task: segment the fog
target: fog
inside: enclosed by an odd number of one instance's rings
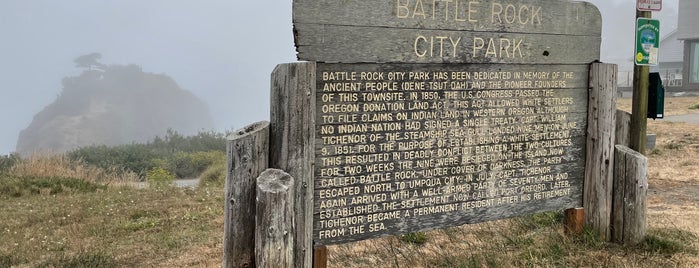
[[[108,64],[138,64],[147,72],[168,74],[183,88],[189,90],[208,104],[217,130],[236,129],[258,120],[268,120],[270,73],[276,64],[295,61],[291,19],[291,0],[242,1],[220,0],[187,1],[183,0],[76,0],[66,1],[44,0],[2,0],[0,4],[0,93],[0,155],[14,152],[19,132],[28,126],[33,116],[54,100],[61,91],[61,81],[64,77],[78,75],[81,71],[73,61],[77,56],[98,52],[103,55],[101,62]],[[635,0],[592,0],[601,10],[604,22],[602,61],[621,64],[620,69],[629,68],[632,55]],[[661,20],[661,35],[665,35],[676,27],[677,0],[665,0]]]

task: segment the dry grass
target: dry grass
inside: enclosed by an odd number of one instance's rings
[[[62,154],[55,154],[44,152],[42,153],[36,153],[27,158],[20,161],[11,168],[9,172],[10,175],[36,177],[52,177],[75,178],[90,182],[115,186],[120,185],[132,185],[139,181],[139,176],[132,172],[124,170],[112,169],[107,170],[86,164],[82,161],[74,161]]]
[[[677,122],[671,122],[660,120],[648,120],[648,133],[655,133],[657,136],[655,149],[647,152],[649,163],[649,181],[650,185],[649,200],[649,214],[650,226],[661,227],[673,227],[689,231],[699,236],[699,182],[699,125]],[[699,102],[699,96],[686,97],[666,98],[666,115],[697,114],[699,110],[691,109],[692,106]],[[631,99],[620,99],[618,103],[619,108],[630,112]]]
[[[685,97],[666,97],[665,102],[665,116],[679,115],[688,114],[692,114],[699,113],[699,110],[690,108],[695,104],[699,103],[699,97],[695,96]],[[631,113],[632,99],[628,98],[624,98],[622,99],[618,99],[617,104],[617,108]]]
[[[0,196],[0,251],[0,267],[203,267],[219,267],[223,226],[223,191],[206,189],[136,189],[129,187],[109,187],[103,190],[88,192],[65,191],[58,194],[32,194],[19,197]]]

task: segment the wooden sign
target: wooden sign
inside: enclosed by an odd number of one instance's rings
[[[426,229],[440,228],[529,214],[544,211],[581,206],[584,168],[585,129],[587,124],[587,65],[535,65],[379,64],[318,64],[316,74],[316,145],[314,199],[314,242],[318,245],[333,244]]]
[[[299,60],[352,63],[359,62],[448,63],[498,63],[545,64],[588,63],[599,59],[601,27],[601,15],[595,6],[585,2],[538,0],[508,0],[496,1],[452,0],[446,1],[404,0],[368,1],[358,0],[295,0],[293,10],[295,38]]]
[[[341,243],[428,229],[433,229],[581,206],[585,165],[588,75],[589,63],[599,59],[601,37],[601,18],[598,9],[585,1],[507,0],[497,1],[451,0],[443,1],[407,0],[367,1],[357,0],[295,0],[293,18],[298,59],[318,62],[315,74],[315,149],[313,195],[313,241],[316,246]]]

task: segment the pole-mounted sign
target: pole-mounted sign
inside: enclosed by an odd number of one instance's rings
[[[662,0],[637,0],[637,10],[642,11],[661,11],[662,7]]]
[[[659,20],[644,18],[638,18],[636,25],[636,38],[635,61],[635,65],[652,65],[654,66],[658,64],[658,54],[660,38],[659,33],[660,24]]]

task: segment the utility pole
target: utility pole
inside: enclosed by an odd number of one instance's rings
[[[649,81],[649,66],[634,65],[633,89],[632,106],[632,112],[630,126],[630,148],[645,155],[646,142],[647,122],[648,91]],[[636,11],[636,18],[651,18],[651,11]]]

